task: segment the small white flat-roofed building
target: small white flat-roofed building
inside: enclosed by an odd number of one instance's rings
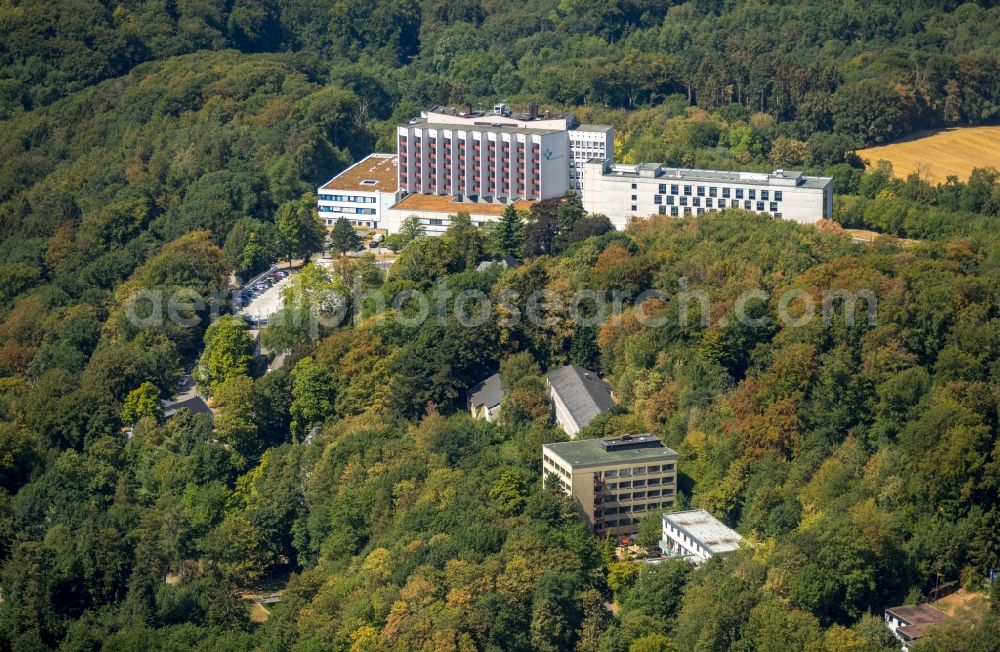
[[[656,436],[646,433],[612,438],[575,440],[542,445],[543,482],[556,484],[561,491],[572,498],[582,518],[595,534],[627,535],[637,533],[640,520],[646,515],[671,508],[675,501],[677,453],[663,444]]]
[[[399,199],[397,180],[398,174],[397,156],[393,154],[373,153],[349,167],[317,189],[317,206],[320,218],[328,229],[332,229],[337,220],[342,217],[347,218],[354,227],[361,229],[383,229],[386,213]]]
[[[680,217],[720,211],[724,209],[742,209],[802,223],[814,223],[822,219],[831,219],[833,214],[833,194],[832,177],[808,177],[799,172],[781,170],[765,173],[670,168],[654,163],[619,165],[603,159],[593,159],[583,164],[582,204],[587,213],[605,214],[618,229],[625,228],[632,219],[661,215]]]
[[[700,564],[714,557],[727,555],[737,550],[742,537],[706,511],[701,509],[662,514],[662,536],[660,547],[666,555],[683,557],[696,564]]]

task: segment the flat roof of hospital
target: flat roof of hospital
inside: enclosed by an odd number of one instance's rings
[[[391,207],[392,209],[431,212],[439,212],[445,214],[455,214],[461,211],[466,211],[472,214],[487,215],[501,215],[507,204],[496,202],[476,202],[459,200],[457,195],[440,195],[413,193],[408,195]],[[514,202],[514,207],[519,210],[528,210],[534,202],[527,200],[521,199]]]
[[[396,154],[373,153],[349,167],[322,186],[319,191],[337,190],[350,191],[377,191],[395,193],[398,187],[398,160]]]
[[[574,469],[615,464],[629,464],[642,462],[667,461],[673,461],[677,459],[677,453],[672,449],[666,446],[622,448],[609,450],[602,447],[600,439],[578,439],[569,441],[544,444],[542,448],[559,456]]]
[[[515,134],[523,134],[546,135],[565,132],[567,130],[561,129],[550,129],[524,128],[507,125],[476,124],[471,125],[440,123],[429,122],[424,118],[416,118],[403,127],[417,127],[431,129],[454,131],[480,131]]]
[[[618,164],[605,165],[603,176],[614,178],[641,178],[656,179],[662,182],[677,181],[681,182],[732,183],[740,183],[762,185],[771,185],[778,189],[785,187],[812,188],[821,189],[831,182],[833,178],[806,176],[799,171],[783,170],[769,173],[698,169],[673,168],[654,163],[643,163],[634,165]],[[592,158],[587,163],[606,163],[604,158]]]

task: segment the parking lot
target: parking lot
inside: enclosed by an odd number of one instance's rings
[[[294,270],[277,270],[273,269],[255,279],[241,290],[240,296],[243,307],[236,312],[244,316],[255,326],[265,326],[269,317],[282,308],[282,292],[290,283]]]

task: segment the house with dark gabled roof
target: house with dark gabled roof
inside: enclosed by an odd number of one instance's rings
[[[590,371],[575,365],[567,365],[549,373],[546,379],[552,404],[554,420],[570,437],[574,437],[598,415],[612,408],[615,404],[611,386],[600,378],[596,372]]]
[[[499,411],[500,405],[505,395],[501,383],[499,374],[495,373],[471,388],[468,393],[468,408],[472,416],[477,419],[484,419],[489,422],[494,422]]]
[[[190,395],[173,400],[161,402],[163,411],[164,418],[168,419],[184,409],[188,410],[194,414],[203,414],[207,415],[214,420],[214,416],[210,408],[201,396],[191,392]]]

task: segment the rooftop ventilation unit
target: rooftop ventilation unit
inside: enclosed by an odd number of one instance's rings
[[[653,448],[660,448],[664,447],[657,437],[649,434],[637,435],[630,435],[626,434],[616,438],[602,438],[600,442],[602,449],[608,452],[626,450]]]

